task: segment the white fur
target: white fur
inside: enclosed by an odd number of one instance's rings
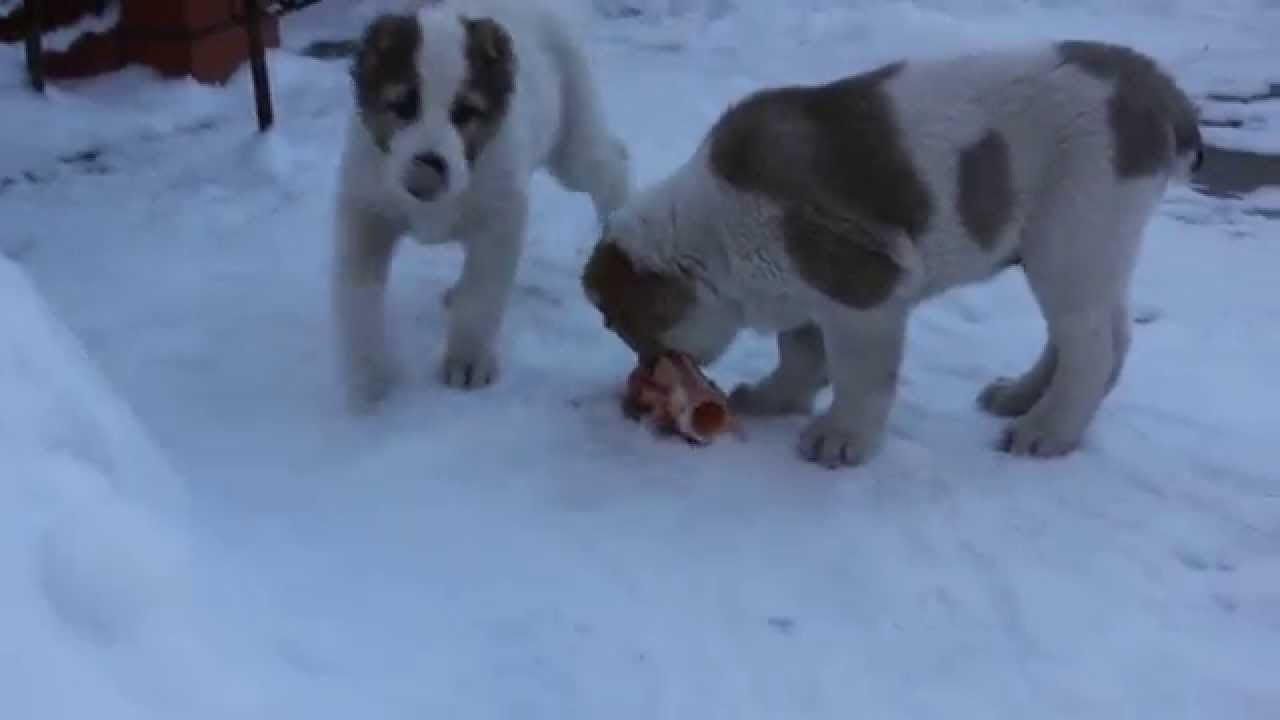
[[[735,405],[745,412],[785,412],[807,407],[828,377],[835,391],[833,406],[801,433],[800,450],[810,459],[830,466],[862,462],[880,442],[892,403],[910,309],[951,287],[989,278],[1016,252],[1047,323],[1049,340],[1043,357],[1023,379],[997,381],[983,393],[983,404],[998,414],[1021,415],[1009,428],[1005,443],[1013,453],[1056,455],[1073,450],[1120,371],[1128,345],[1128,290],[1144,226],[1172,176],[1185,176],[1193,158],[1179,157],[1174,171],[1131,180],[1118,179],[1112,165],[1112,138],[1105,104],[1112,86],[1063,63],[1051,48],[1032,48],[910,63],[886,84],[907,152],[934,200],[934,216],[926,233],[913,240],[902,234],[886,239],[905,276],[888,302],[862,312],[837,303],[803,281],[784,250],[779,208],[763,196],[740,192],[715,175],[708,163],[710,138],[669,178],[643,191],[611,217],[607,239],[618,243],[638,266],[697,279],[698,306],[662,340],[709,363],[722,353],[741,326],[779,333],[780,365],[767,379],[734,392]],[[969,238],[955,208],[959,153],[992,129],[999,131],[1010,147],[1015,199],[1013,218],[990,250]],[[825,346],[825,359],[801,342],[798,327],[819,327]]]
[[[438,3],[415,0],[416,13],[425,36],[417,63],[421,77],[421,114],[414,124],[393,136],[388,154],[380,151],[354,111],[347,128],[336,201],[336,241],[333,300],[341,363],[351,406],[363,410],[382,399],[396,376],[383,329],[386,275],[398,236],[408,234],[423,244],[457,241],[464,247],[465,259],[460,280],[448,293],[451,317],[441,377],[450,386],[480,387],[491,383],[497,373],[495,346],[513,283],[526,225],[529,181],[536,170],[548,169],[567,189],[589,193],[600,217],[623,203],[630,191],[627,150],[608,130],[589,66],[580,46],[561,18],[539,4],[525,0],[448,0]],[[461,138],[449,119],[450,108],[466,73],[462,18],[495,18],[511,37],[518,69],[509,111],[497,135],[487,144],[474,168],[468,171]],[[444,191],[427,203],[407,191],[405,175],[416,154],[436,152],[450,169]]]

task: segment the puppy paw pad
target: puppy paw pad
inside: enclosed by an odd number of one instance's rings
[[[1027,417],[1013,423],[1005,431],[1000,442],[1000,449],[1011,455],[1023,457],[1056,458],[1072,453],[1079,447],[1081,439],[1078,434],[1066,431],[1038,418]]]
[[[864,464],[874,451],[879,438],[873,433],[855,431],[840,427],[826,418],[816,418],[801,434],[797,446],[797,450],[802,458],[812,463],[831,469],[856,466]]]
[[[498,368],[495,358],[487,353],[479,356],[465,355],[448,355],[442,363],[440,371],[440,380],[446,386],[457,389],[470,390],[482,389],[492,385],[498,378]]]

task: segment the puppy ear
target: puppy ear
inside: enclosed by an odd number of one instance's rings
[[[366,27],[359,42],[349,72],[362,100],[373,100],[378,94],[384,84],[400,80],[414,72],[414,57],[422,41],[421,30],[414,15],[385,13],[373,19]]]
[[[811,286],[839,303],[861,310],[868,310],[894,298],[912,294],[921,282],[923,261],[912,239],[903,229],[886,225],[855,210],[820,202],[808,202],[786,209],[783,220],[784,246],[798,273]]]
[[[468,46],[476,51],[481,59],[494,64],[506,64],[510,63],[514,55],[511,37],[504,27],[495,20],[489,18],[471,19],[464,19],[464,25],[468,38]]]
[[[359,42],[359,52],[357,56],[357,64],[374,62],[382,56],[397,50],[402,50],[407,46],[415,49],[420,40],[420,33],[415,16],[409,14],[389,13],[382,13],[371,20],[366,26]]]

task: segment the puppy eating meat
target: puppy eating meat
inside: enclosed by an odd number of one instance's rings
[[[860,464],[877,450],[895,397],[910,310],[952,287],[979,282],[1012,265],[1021,264],[1048,329],[1040,359],[1022,377],[994,381],[978,396],[982,408],[1010,419],[1002,448],[1020,455],[1057,456],[1077,448],[1104,398],[1119,379],[1130,342],[1128,295],[1143,229],[1171,179],[1185,179],[1200,165],[1202,153],[1195,108],[1173,81],[1148,57],[1122,46],[1070,41],[887,65],[822,85],[777,87],[756,92],[726,110],[685,165],[613,213],[582,274],[583,288],[610,328],[643,360],[665,352],[684,352],[706,365],[718,358],[744,326],[776,334],[780,362],[770,376],[732,392],[732,407],[741,414],[809,413],[816,394],[830,382],[834,402],[803,429],[797,446],[804,458],[829,467]]]

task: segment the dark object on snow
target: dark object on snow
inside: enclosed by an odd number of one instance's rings
[[[1194,179],[1193,187],[1204,194],[1216,197],[1235,198],[1252,192],[1266,186],[1280,187],[1280,155],[1259,153],[1243,150],[1238,150],[1205,145],[1206,161]]]
[[[1267,186],[1280,187],[1280,155],[1220,147],[1206,144],[1205,149],[1206,161],[1193,180],[1193,187],[1202,193],[1217,197],[1236,198]],[[1266,91],[1250,94],[1212,92],[1207,95],[1207,99],[1220,103],[1247,105],[1262,103],[1280,103],[1280,83],[1270,83]],[[1201,121],[1202,126],[1237,128],[1244,127],[1244,120],[1237,117],[1224,117]],[[1271,218],[1274,211],[1259,208],[1258,214]]]
[[[39,25],[46,31],[55,30],[75,23],[90,13],[100,16],[104,13],[110,0],[59,0],[55,2],[45,2],[14,0],[0,0],[0,43],[14,43],[22,41],[28,37],[27,14],[34,11],[41,15]]]
[[[360,46],[359,40],[354,39],[346,40],[326,40],[316,41],[310,44],[303,50],[303,54],[309,57],[325,60],[349,58],[355,56]]]
[[[1207,98],[1214,101],[1228,103],[1249,104],[1269,100],[1280,100],[1280,83],[1270,83],[1268,89],[1264,92],[1246,95],[1232,93],[1212,92],[1207,95]]]
[[[255,97],[255,102],[260,131],[266,131],[274,122],[274,111],[271,103],[269,77],[265,52],[265,44],[262,31],[262,18],[263,10],[258,0],[248,0],[245,4],[246,21],[245,26],[249,43],[249,57]]]
[[[45,84],[42,57],[42,37],[44,26],[44,0],[27,0],[24,4],[22,9],[23,17],[26,28],[25,47],[26,60],[28,67],[31,87],[38,92],[43,93]]]

